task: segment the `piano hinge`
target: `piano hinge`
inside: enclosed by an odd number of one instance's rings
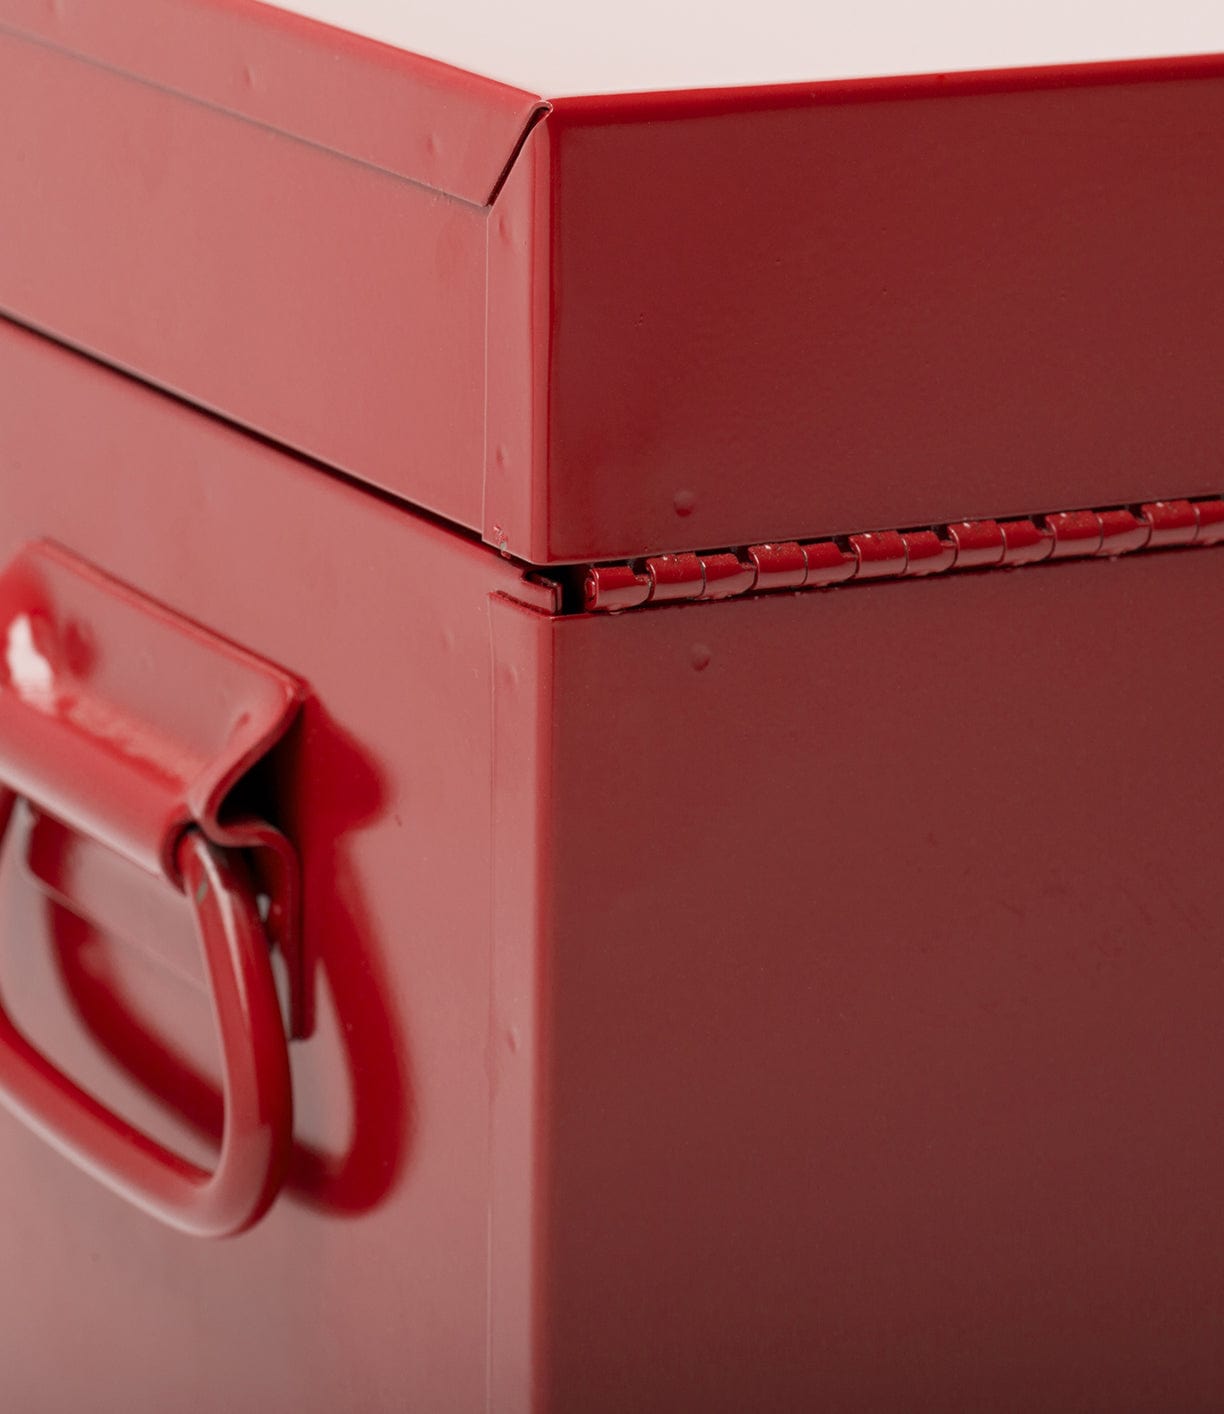
[[[583,604],[588,612],[613,612],[678,601],[714,601],[768,591],[811,589],[862,581],[926,576],[956,570],[1019,566],[1077,557],[1110,558],[1147,549],[1216,544],[1224,541],[1224,498],[1151,502],[1130,508],[1062,512],[1017,519],[967,521],[908,531],[880,531],[812,541],[768,543],[710,553],[671,554],[586,569]]]

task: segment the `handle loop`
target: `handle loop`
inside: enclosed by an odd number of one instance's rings
[[[216,848],[194,826],[183,833],[175,849],[177,869],[193,913],[221,1049],[224,1120],[219,1158],[213,1171],[204,1170],[148,1137],[80,1088],[25,1039],[0,1003],[0,1104],[83,1171],[143,1211],[181,1232],[203,1237],[231,1236],[249,1227],[265,1213],[281,1187],[289,1155],[292,1127],[292,1100],[287,1045],[269,959],[269,947],[251,889],[236,858]],[[17,797],[0,785],[0,843],[2,847]]]

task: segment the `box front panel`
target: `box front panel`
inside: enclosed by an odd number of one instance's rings
[[[541,1342],[551,1410],[1205,1410],[1224,1398],[1220,1204],[1224,979],[1217,884],[1224,778],[1217,733],[1224,702],[1224,552],[1204,549],[624,613],[556,625],[551,870],[555,897],[541,970],[549,1103]]]
[[[182,615],[300,675],[311,693],[294,732],[274,756],[261,790],[303,858],[305,938],[319,1020],[313,1037],[292,1044],[296,1139],[286,1189],[259,1228],[226,1243],[183,1237],[123,1203],[0,1113],[0,1255],[8,1278],[0,1305],[0,1355],[7,1408],[27,1414],[78,1408],[109,1414],[139,1410],[294,1413],[417,1409],[457,1414],[486,1409],[489,1169],[488,1072],[491,701],[488,594],[516,586],[517,574],[495,556],[34,337],[0,324],[0,561],[30,539],[49,536]],[[39,1047],[111,1106],[205,1164],[220,1118],[214,1035],[187,913],[171,891],[143,937],[123,937],[52,905],[27,870],[22,835],[7,840],[0,883],[0,985],[6,1010]],[[203,711],[214,688],[198,683]]]

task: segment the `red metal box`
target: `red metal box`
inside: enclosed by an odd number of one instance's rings
[[[5,1409],[598,1414],[602,1411],[1214,1410],[1221,1403],[1221,951],[1216,879],[1224,771],[1211,745],[1224,703],[1221,198],[1224,73],[1206,11],[1171,7],[1167,46],[1135,19],[1084,28],[1045,0],[994,49],[986,27],[881,1],[825,33],[739,35],[749,84],[698,89],[661,33],[625,67],[654,92],[611,93],[551,80],[568,31],[527,33],[486,79],[385,42],[420,24],[420,47],[445,58],[446,16],[367,2],[363,36],[243,0],[145,0],[122,8],[0,0],[0,826],[0,1243]],[[858,37],[886,12],[898,26],[867,71]],[[568,73],[597,77],[621,54],[612,36]],[[797,81],[782,86],[751,65],[783,51]],[[489,9],[481,54],[509,41]]]

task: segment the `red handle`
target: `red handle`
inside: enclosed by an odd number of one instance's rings
[[[73,1083],[22,1036],[0,1004],[0,1102],[33,1131],[86,1172],[140,1209],[177,1229],[196,1236],[226,1237],[249,1227],[267,1210],[281,1186],[291,1143],[292,1107],[287,1047],[269,959],[269,948],[251,891],[232,859],[192,828],[183,835],[176,853],[177,865],[195,917],[222,1054],[225,1113],[219,1160],[211,1173],[196,1166],[127,1123]],[[5,836],[15,801],[14,793],[0,786],[0,844]]]

